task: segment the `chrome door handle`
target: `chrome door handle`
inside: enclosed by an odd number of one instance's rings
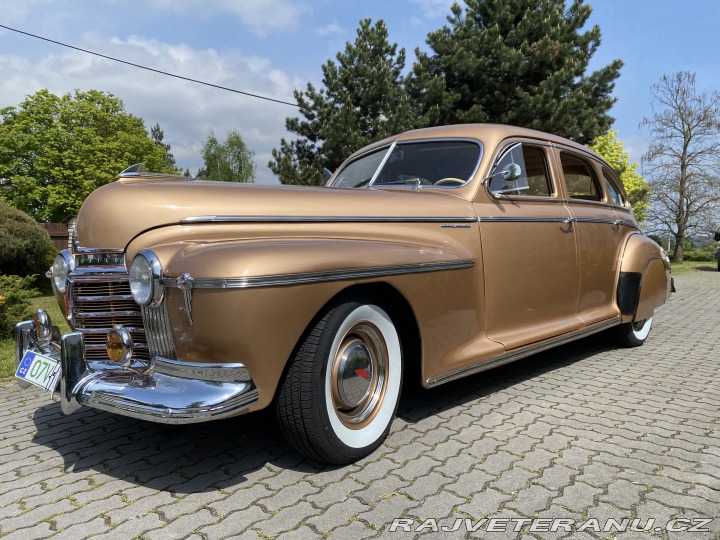
[[[569,225],[568,229],[563,230],[566,232],[573,232],[574,228],[573,223],[577,220],[574,218],[567,218],[562,221],[563,224],[565,224]]]

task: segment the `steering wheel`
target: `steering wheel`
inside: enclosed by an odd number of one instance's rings
[[[435,186],[450,185],[461,185],[465,183],[465,181],[461,179],[452,177],[448,177],[441,179],[434,183]]]

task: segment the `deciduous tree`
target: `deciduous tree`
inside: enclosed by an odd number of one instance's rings
[[[649,146],[644,158],[652,190],[649,218],[658,233],[662,235],[669,233],[675,238],[673,260],[683,261],[683,242],[694,234],[709,232],[720,208],[720,176],[718,172],[720,165],[720,93],[714,91],[709,95],[696,89],[696,75],[690,72],[678,72],[671,75],[664,75],[660,81],[652,87],[654,113],[651,117],[643,119],[641,126],[646,127],[650,134]]]
[[[360,23],[354,43],[347,42],[344,50],[336,55],[336,61],[330,60],[322,66],[322,88],[318,89],[309,83],[304,91],[294,93],[302,118],[287,118],[286,129],[300,137],[291,141],[282,138],[280,148],[272,151],[273,159],[268,165],[284,184],[321,184],[323,167],[333,170],[352,152],[371,142],[415,126],[418,120],[414,107],[403,86],[403,70],[405,66],[405,51],[390,43],[386,24],[381,19],[373,24],[370,19],[363,19]]]
[[[632,205],[634,214],[641,227],[644,225],[647,215],[651,190],[649,184],[641,174],[637,171],[639,164],[635,162],[631,163],[622,143],[617,137],[617,131],[613,130],[596,138],[590,148],[602,156],[620,177]]]
[[[144,162],[149,171],[171,172],[164,161],[164,150],[153,143],[140,118],[126,112],[122,100],[110,94],[94,90],[57,96],[46,90],[40,90],[15,107],[0,109],[0,177],[3,181],[0,196],[12,205],[30,215],[37,221],[60,221],[77,213],[84,199],[96,188],[111,181],[124,169],[133,163]]]
[[[550,132],[586,143],[607,132],[613,121],[608,112],[615,101],[611,96],[622,62],[618,59],[588,75],[588,63],[600,45],[601,33],[597,24],[583,32],[592,9],[581,0],[575,0],[567,7],[564,0],[465,0],[465,9],[455,2],[447,25],[428,34],[427,41],[430,53],[416,50],[417,60],[409,81],[409,86],[414,96],[422,105],[425,123],[429,125],[480,122],[511,124]]]
[[[254,160],[254,152],[247,148],[240,134],[235,130],[230,131],[225,142],[219,142],[211,129],[203,148],[202,155],[205,164],[198,172],[197,178],[199,179],[234,182],[254,182],[256,167]]]

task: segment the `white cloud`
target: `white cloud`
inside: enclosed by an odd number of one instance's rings
[[[267,167],[271,149],[279,145],[280,138],[287,135],[284,126],[285,117],[297,115],[297,109],[176,79],[74,51],[48,55],[35,63],[17,55],[0,55],[0,107],[17,104],[27,95],[45,87],[57,94],[71,92],[76,88],[83,90],[98,89],[112,93],[124,101],[126,110],[145,119],[147,129],[159,121],[180,167],[189,166],[194,173],[201,164],[200,150],[210,128],[222,140],[231,129],[238,129],[250,149],[256,153],[258,182],[275,182],[274,177]],[[301,86],[302,82],[273,67],[268,59],[256,56],[245,56],[238,52],[220,53],[213,49],[194,49],[186,45],[172,45],[140,36],[132,36],[126,39],[114,38],[109,40],[89,33],[81,38],[82,47],[139,64],[223,86],[294,103],[292,89]]]
[[[2,16],[2,24],[9,25],[23,21],[27,18],[30,12],[39,7],[43,8],[50,4],[56,3],[55,0],[25,0],[21,1],[15,0],[0,0],[0,13]],[[0,28],[1,33],[6,31]]]
[[[334,20],[333,22],[321,27],[317,28],[316,31],[317,34],[324,37],[333,34],[345,34],[345,29],[341,26],[337,20]]]
[[[274,31],[296,27],[301,16],[312,11],[307,4],[295,2],[288,0],[154,0],[148,0],[151,7],[165,11],[182,12],[191,11],[200,14],[216,11],[231,13],[238,17],[242,23],[248,27],[258,36],[265,36]]]
[[[410,3],[419,6],[420,14],[424,19],[434,19],[439,17],[443,17],[450,14],[450,7],[456,0],[410,0]]]

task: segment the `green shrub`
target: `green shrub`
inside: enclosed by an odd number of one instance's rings
[[[38,274],[43,275],[50,266],[55,248],[46,230],[25,213],[16,209],[0,199],[0,274],[23,276]]]
[[[6,338],[14,336],[15,323],[32,318],[33,314],[30,299],[36,297],[39,293],[31,286],[35,276],[29,276],[23,277],[11,275],[0,275],[0,338]]]
[[[706,262],[710,262],[714,261],[714,250],[704,249],[691,249],[684,252],[683,256],[683,260],[689,261]]]

